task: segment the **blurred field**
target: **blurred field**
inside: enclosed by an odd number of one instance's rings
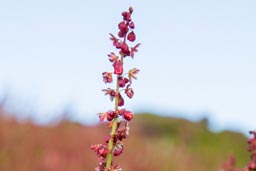
[[[165,118],[145,113],[137,115],[132,122],[130,136],[125,142],[125,150],[123,155],[113,162],[119,163],[125,171],[186,171],[190,170],[195,171],[218,171],[222,163],[230,154],[239,157],[238,166],[245,165],[249,158],[246,148],[247,148],[246,137],[242,134],[231,132],[211,133],[207,127],[207,119],[196,123],[182,119],[172,118]],[[28,121],[20,123],[13,119],[2,117],[0,113],[0,171],[93,171],[97,163],[97,158],[93,151],[90,150],[90,145],[103,142],[107,134],[107,130],[103,125],[91,126],[86,126],[64,120],[55,126],[38,126]]]

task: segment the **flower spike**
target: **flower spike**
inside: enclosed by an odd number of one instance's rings
[[[136,44],[133,48],[127,43],[131,43],[136,40],[136,36],[134,31],[135,25],[132,19],[133,8],[131,6],[128,11],[122,12],[122,16],[123,20],[119,22],[118,27],[118,35],[114,36],[111,32],[110,34],[110,40],[112,41],[113,45],[118,50],[119,56],[112,52],[108,54],[108,59],[112,64],[113,68],[113,72],[103,72],[102,74],[104,83],[116,83],[115,89],[107,88],[102,90],[105,94],[105,95],[109,96],[111,101],[113,101],[115,105],[113,110],[109,110],[106,112],[99,113],[98,116],[101,123],[107,121],[107,127],[111,130],[109,135],[105,138],[105,142],[102,144],[91,145],[91,149],[95,152],[99,159],[99,163],[95,170],[96,171],[122,171],[121,166],[113,164],[113,157],[118,156],[122,154],[124,150],[123,140],[127,138],[129,134],[129,122],[134,118],[134,114],[130,111],[125,109],[120,109],[125,103],[125,99],[122,97],[125,93],[130,100],[134,95],[134,91],[131,87],[132,83],[132,79],[137,79],[137,74],[140,70],[135,68],[128,70],[128,76],[124,76],[125,70],[125,63],[126,57],[130,56],[133,60],[135,53],[139,50],[137,50],[141,43]],[[112,80],[116,79],[116,81]]]

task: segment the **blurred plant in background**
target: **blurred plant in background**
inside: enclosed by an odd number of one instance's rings
[[[229,157],[229,159],[225,162],[224,162],[220,171],[256,171],[256,132],[254,131],[252,131],[248,132],[254,136],[248,140],[248,151],[252,154],[250,155],[251,159],[251,160],[247,166],[241,169],[237,168],[236,165],[236,160],[233,156]]]
[[[171,170],[185,171],[189,170],[204,171],[218,171],[221,162],[225,160],[226,156],[232,154],[238,158],[237,166],[243,166],[248,160],[248,153],[246,150],[246,138],[243,134],[229,131],[214,133],[209,130],[206,122],[202,121],[192,122],[185,119],[168,117],[161,117],[155,114],[143,113],[137,113],[136,118],[129,125],[133,128],[129,131],[132,135],[125,143],[126,151],[121,156],[116,158],[115,162],[121,165],[123,170],[132,171],[142,170],[153,171],[158,170],[162,171]],[[88,147],[93,143],[102,141],[102,139],[108,132],[105,126],[101,124],[90,126],[79,123],[73,122],[64,118],[55,124],[40,125],[36,124],[31,120],[24,120],[20,121],[13,117],[7,117],[11,114],[0,108],[0,171],[33,171],[37,170],[44,171],[54,171],[58,170],[65,171],[82,171],[91,170],[98,163],[91,151]]]

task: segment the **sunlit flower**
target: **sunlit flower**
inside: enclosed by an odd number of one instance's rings
[[[137,79],[136,75],[140,70],[136,68],[132,68],[134,69],[129,70],[128,75],[130,82],[132,82],[132,79]]]
[[[118,60],[113,63],[114,70],[114,74],[121,75],[123,72],[123,62],[120,60]]]
[[[103,81],[106,83],[112,83],[113,79],[112,78],[112,72],[104,72],[102,73],[103,77]]]
[[[114,54],[116,53],[110,52],[112,53],[108,54],[109,60],[111,62],[115,62],[118,58],[119,57]]]

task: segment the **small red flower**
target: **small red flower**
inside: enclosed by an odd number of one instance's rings
[[[137,77],[135,75],[141,70],[134,68],[130,70],[129,69],[128,76],[131,83],[132,81],[132,79],[137,79]]]
[[[119,49],[122,47],[123,42],[121,41],[120,41],[116,43],[116,48]]]
[[[103,81],[106,83],[112,83],[113,79],[112,78],[112,73],[110,72],[104,72],[102,73],[103,77]]]
[[[136,36],[134,32],[132,31],[128,34],[127,38],[129,41],[134,42],[136,40]]]
[[[110,52],[112,53],[108,54],[109,60],[111,62],[115,62],[118,58],[119,57],[114,54],[116,53]]]
[[[95,144],[97,145],[93,145],[92,144],[91,149],[94,150],[99,157],[106,158],[108,151],[108,149],[107,144]]]
[[[123,19],[124,20],[128,22],[132,21],[131,20],[131,13],[129,12],[124,12],[122,13]]]
[[[105,113],[98,113],[98,114],[100,121],[100,122],[104,122],[105,118],[106,120],[107,115],[106,111]]]
[[[102,147],[101,145],[97,151],[98,155],[99,155],[104,158],[106,157],[108,150],[108,148],[107,147],[102,145]]]
[[[118,60],[113,63],[114,70],[114,74],[121,75],[123,72],[123,62],[120,60]]]
[[[114,156],[120,156],[118,155],[122,154],[124,147],[123,149],[123,145],[120,141],[114,145],[114,150],[113,148],[114,152]]]
[[[128,31],[128,27],[127,24],[123,21],[118,24],[118,29],[119,27],[120,32],[122,32],[124,36]]]
[[[105,95],[109,95],[110,97],[110,99],[112,102],[116,94],[115,90],[108,88],[106,89],[101,90],[106,93],[105,94]]]
[[[125,121],[125,127],[122,128],[117,130],[117,135],[116,136],[119,141],[123,141],[122,140],[127,138],[129,134],[129,126],[128,121]]]
[[[134,92],[132,88],[130,88],[130,85],[128,85],[125,90],[125,94],[130,98],[132,98],[134,96]]]
[[[91,149],[93,150],[97,150],[99,148],[100,144],[94,144],[96,145],[91,145]]]
[[[120,93],[118,95],[118,106],[123,106],[124,104],[124,100]]]
[[[121,38],[125,37],[126,33],[121,31],[119,31],[118,34],[119,37]]]
[[[128,26],[129,26],[130,29],[134,29],[135,27],[135,26],[134,22],[131,21]]]
[[[125,56],[129,56],[130,54],[129,46],[124,42],[123,42],[121,47],[120,54],[123,54]]]
[[[120,87],[125,87],[125,86],[129,81],[129,79],[124,77],[118,77],[119,88]]]
[[[118,49],[120,49],[122,45],[122,41],[118,39],[112,34],[110,32],[110,37],[111,35],[110,40],[112,40],[114,46]]]
[[[114,46],[115,46],[118,41],[119,41],[114,35],[110,33],[110,40],[112,41]]]
[[[122,114],[122,116],[125,120],[129,121],[133,119],[134,114],[131,112],[127,110],[125,110]]]
[[[118,26],[119,30],[120,30],[118,34],[119,37],[121,38],[125,37],[129,29],[128,28],[127,23],[126,25],[125,21],[123,21],[119,23]]]
[[[114,111],[112,110],[111,110],[107,112],[107,119],[108,121],[112,121],[115,117],[116,116]]]
[[[130,55],[133,59],[134,57],[134,53],[139,51],[137,49],[140,45],[140,43],[139,43],[137,44],[133,47],[131,48]]]

